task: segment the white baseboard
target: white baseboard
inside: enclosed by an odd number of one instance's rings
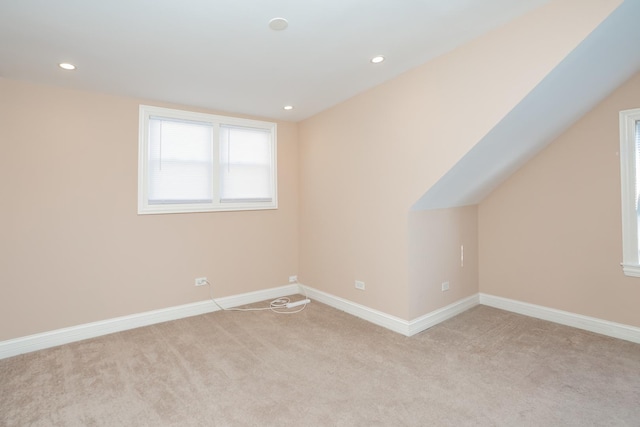
[[[427,314],[411,321],[405,320],[385,313],[350,301],[315,289],[307,286],[301,285],[307,296],[312,299],[323,303],[342,311],[406,336],[412,336],[456,315],[461,313],[478,304],[478,294],[474,295]]]
[[[480,304],[561,324],[633,342],[640,343],[640,328],[630,326],[486,294],[476,294],[410,321],[399,318],[304,285],[293,284],[280,287],[215,299],[225,309],[296,294],[303,292],[310,298],[370,322],[406,336],[411,336],[423,331]],[[0,342],[0,359],[91,338],[154,324],[213,312],[219,309],[212,301],[209,300],[109,319],[32,335]]]
[[[284,286],[246,293],[220,298],[216,298],[217,303],[224,308],[231,308],[263,301],[276,299],[280,297],[298,294],[302,291],[298,284],[291,284]]]
[[[393,331],[404,335],[408,335],[408,322],[402,319],[356,303],[315,289],[304,285],[300,285],[308,298],[325,304],[342,311]]]
[[[198,302],[156,310],[94,322],[8,340],[0,342],[0,359],[91,338],[154,324],[203,314],[220,310],[211,300]],[[230,308],[299,293],[300,289],[298,285],[294,284],[275,288],[215,299],[224,308]]]
[[[559,310],[481,293],[479,297],[480,304],[489,306],[520,314],[569,326],[636,343],[640,343],[640,328],[630,326]]]
[[[423,331],[459,314],[479,304],[479,294],[475,294],[468,297],[457,301],[449,305],[426,314],[409,322],[409,333],[406,335],[410,336]]]

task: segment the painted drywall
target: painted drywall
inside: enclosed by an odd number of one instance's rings
[[[640,326],[640,279],[624,276],[620,264],[622,260],[621,207],[619,144],[619,111],[640,107],[640,74],[637,74],[588,113],[503,184],[479,205],[480,290],[484,293],[634,326]]]
[[[407,320],[417,314],[410,307],[417,290],[409,285],[409,237],[413,231],[408,220],[408,210],[431,186],[485,135],[618,5],[620,1],[598,1],[556,0],[441,57],[427,63],[389,82],[363,93],[300,124],[300,280],[307,285]],[[354,279],[366,282],[365,292],[354,289]],[[423,307],[433,307],[427,301]]]
[[[521,101],[452,168],[419,199],[412,209],[420,210],[477,204],[502,182],[566,129],[640,69],[640,55],[635,53],[640,39],[640,2],[625,1],[593,31]],[[544,117],[544,126],[531,117]]]
[[[409,215],[409,292],[411,297],[408,316],[413,319],[478,293],[478,249],[477,204],[458,208],[411,211]],[[442,285],[445,281],[449,283],[449,289],[442,292]]]
[[[0,220],[2,235],[0,242],[0,341],[79,324],[204,300],[210,296],[207,287],[194,287],[194,277],[209,277],[215,296],[228,296],[287,284],[288,276],[298,272],[298,179],[297,124],[278,122],[278,162],[279,210],[187,214],[137,215],[138,107],[140,103],[180,108],[147,100],[117,97],[0,79],[0,192],[3,198]]]
[[[0,79],[1,190],[6,202],[0,217],[3,227],[0,249],[0,340],[207,299],[207,289],[193,287],[194,276],[208,276],[214,284],[214,295],[224,296],[281,285],[296,268],[303,283],[408,320],[441,303],[431,300],[411,305],[412,298],[426,293],[424,289],[411,283],[430,282],[423,277],[411,278],[410,261],[433,249],[423,245],[410,246],[409,236],[431,226],[409,216],[408,208],[542,79],[593,28],[621,1],[558,0],[392,81],[364,93],[301,124],[279,123],[279,211],[138,216],[136,212],[137,156],[137,109],[139,103],[181,108],[155,102],[33,85]],[[354,290],[353,280],[365,280],[367,291]],[[297,140],[303,141],[299,159]]]

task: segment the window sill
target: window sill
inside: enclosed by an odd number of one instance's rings
[[[623,269],[624,274],[627,276],[636,277],[640,277],[640,265],[628,264],[621,264]]]
[[[221,204],[213,206],[209,205],[201,206],[203,205],[156,205],[152,207],[147,206],[139,207],[138,214],[140,215],[192,213],[213,212],[247,211],[268,210],[274,210],[278,209],[277,203],[273,202],[274,203],[256,204],[243,204],[239,203],[229,204]]]

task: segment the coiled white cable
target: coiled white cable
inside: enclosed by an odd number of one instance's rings
[[[299,302],[297,301],[292,303],[289,297],[281,297],[271,301],[268,307],[244,308],[224,308],[217,302],[213,296],[213,290],[211,285],[207,279],[206,283],[209,287],[210,291],[210,297],[213,302],[220,310],[227,311],[242,311],[246,312],[255,311],[261,311],[270,310],[279,314],[293,314],[298,313],[304,310],[310,301],[307,297],[303,289],[304,299]],[[295,304],[295,306],[289,308],[289,304]],[[292,310],[291,308],[297,308],[296,310]]]

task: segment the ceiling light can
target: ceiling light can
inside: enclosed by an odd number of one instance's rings
[[[269,26],[272,30],[277,31],[281,31],[287,28],[288,26],[288,22],[285,18],[278,17],[271,19],[269,22]]]
[[[283,107],[283,109],[289,111],[294,109],[295,108],[291,105],[287,105]]]
[[[370,61],[372,63],[377,64],[383,62],[385,59],[385,57],[381,55],[376,55],[378,56],[374,56]]]
[[[64,63],[58,63],[59,67],[65,70],[75,70],[76,68],[76,66],[70,63],[66,63],[62,62]]]

